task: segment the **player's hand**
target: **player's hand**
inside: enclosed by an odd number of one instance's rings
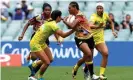
[[[113,34],[116,39],[118,36],[117,32],[114,32],[113,30],[112,34]]]
[[[24,38],[23,37],[22,35],[18,37],[19,42],[20,41]]]
[[[57,40],[57,45],[61,45],[64,39],[65,38],[59,37],[58,42]]]
[[[64,23],[65,22],[66,22],[68,18],[69,17],[65,17],[62,19]]]
[[[100,23],[99,26],[100,28],[104,26],[104,23]]]

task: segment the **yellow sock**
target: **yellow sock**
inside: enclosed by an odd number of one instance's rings
[[[102,67],[100,67],[100,75],[104,74],[106,68]]]
[[[77,71],[79,67],[77,64],[74,66],[74,70],[76,70]]]
[[[93,61],[89,61],[91,62],[85,62],[85,64],[93,64]]]
[[[32,64],[32,65],[35,69],[38,65],[36,61],[35,60]]]
[[[38,73],[38,78],[42,78],[44,76],[39,74]]]

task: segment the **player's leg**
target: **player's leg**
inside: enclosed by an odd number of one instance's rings
[[[30,59],[34,62],[31,64],[29,65],[28,66],[30,70],[31,71],[29,76],[28,79],[29,80],[32,78],[35,78],[36,70],[37,69],[33,67],[33,64],[34,63],[36,63],[37,59],[36,61],[37,57],[33,52],[29,52],[31,53],[28,55],[29,61]]]
[[[44,73],[48,67],[50,63],[49,59],[43,50],[41,51],[39,51],[35,53],[43,63],[40,68],[40,72],[39,73],[38,78],[41,80]]]
[[[51,52],[48,46],[47,48],[46,46],[45,50],[44,50],[50,61],[51,64],[53,61],[53,57]]]
[[[34,62],[30,65],[29,64],[30,71],[31,69],[31,76],[35,76],[35,75],[38,71],[40,68],[42,64],[41,60],[37,60],[40,58],[37,58],[35,54],[32,54],[30,51],[29,57],[30,55],[30,59]],[[47,38],[45,43],[48,45],[49,45],[49,38],[48,40]],[[48,54],[47,56],[49,57],[50,61],[51,62],[52,62],[53,58],[51,58]],[[47,52],[45,53],[47,54]],[[43,47],[44,49],[44,46]],[[52,56],[52,55],[51,54],[51,56]]]
[[[37,60],[33,62],[32,65],[34,68],[35,73],[37,73],[40,68],[42,64],[42,61],[41,60]],[[52,54],[50,50],[47,46],[46,48],[48,49],[45,51],[44,51],[48,57],[50,61],[51,64],[53,60]],[[49,54],[50,52],[51,54]]]
[[[45,54],[47,57],[50,63],[53,61],[52,53],[51,52],[49,48],[50,47],[46,47],[44,50]],[[40,78],[39,79],[41,80],[42,78],[40,73],[39,76]],[[44,64],[40,67],[45,66],[45,64]],[[46,67],[46,69],[47,69],[47,68]],[[45,69],[45,71],[46,71],[46,70]]]
[[[28,77],[34,77],[36,73],[36,67],[32,65],[34,64],[35,65],[37,61],[37,56],[34,54],[35,53],[30,51],[29,55],[27,57],[27,61],[32,60],[34,62],[28,66],[31,72],[30,76]],[[31,37],[31,40],[32,38],[35,34],[35,32],[34,32]]]
[[[100,43],[96,45],[96,49],[100,52],[102,56],[102,60],[100,70],[100,78],[105,79],[107,78],[104,76],[104,75],[107,64],[108,60],[108,49],[105,43]]]
[[[79,60],[78,61],[74,67],[73,68],[72,73],[72,77],[75,78],[77,74],[78,68],[86,61],[82,58]]]
[[[94,74],[94,66],[93,66],[93,61],[92,61],[92,64],[88,65],[88,64],[85,64],[85,68],[84,68],[84,78],[85,78],[85,80],[88,80],[88,78],[90,78],[91,77],[93,80],[98,80],[99,79],[99,76],[98,76]],[[86,42],[88,45],[92,53],[92,59],[93,59],[93,51],[94,51],[95,43],[94,43],[94,40],[93,37],[89,39],[86,40]],[[89,71],[88,71],[89,68]],[[88,65],[88,66],[87,65]]]
[[[89,70],[92,76],[93,72],[92,67],[93,67],[92,62],[93,64],[92,57],[92,53],[90,49],[86,43],[81,43],[84,44],[80,46],[81,51],[85,54],[83,54],[83,59],[85,60],[86,68],[86,70]]]
[[[94,45],[94,40],[92,36],[91,38],[86,40],[86,44],[87,43],[89,48],[90,48],[92,56],[92,60],[93,58],[93,53],[94,47],[95,43]],[[91,76],[94,74],[93,67],[93,59],[92,61],[92,65],[91,63],[88,67],[87,65],[89,65],[85,63],[85,67],[84,71],[87,72],[88,72],[88,68]]]
[[[91,51],[88,46],[87,43],[83,43],[85,42],[81,43],[79,47],[80,49],[83,53],[83,58],[80,59],[74,67],[73,70],[73,77],[77,76],[76,75],[75,73],[77,73],[78,68],[85,62],[89,64],[91,64],[92,60],[92,56]]]
[[[94,72],[94,67],[93,63],[90,65],[88,67],[86,63],[84,68],[83,66],[84,79],[87,80],[91,79],[94,80],[98,80],[99,79],[99,75],[98,77]],[[95,50],[91,49],[92,55],[93,57],[93,51]]]
[[[40,68],[42,64],[42,62],[37,60],[38,61],[34,61],[32,64],[35,69],[35,73],[38,72],[38,71]],[[52,54],[47,54],[51,52],[50,51],[48,47],[46,47],[47,49],[48,50],[44,51],[48,57],[51,63],[53,60]],[[48,40],[47,38],[45,43],[48,45],[49,45],[49,38]],[[41,47],[44,48],[44,45]]]

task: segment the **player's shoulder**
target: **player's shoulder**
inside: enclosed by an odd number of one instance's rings
[[[49,21],[44,24],[51,26],[56,26],[56,22],[54,21]]]
[[[91,17],[92,16],[97,16],[97,13],[92,13]]]
[[[97,18],[97,14],[95,13],[91,14],[91,15],[90,19],[93,20],[95,20]]]
[[[109,13],[105,12],[104,11],[103,16],[108,16],[108,14]]]
[[[42,14],[38,14],[35,16],[36,20],[41,20],[42,18]]]

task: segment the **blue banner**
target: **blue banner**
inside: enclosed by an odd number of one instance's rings
[[[56,42],[51,42],[50,44],[50,48],[52,52],[54,59],[53,63],[50,65],[55,66],[71,66],[75,65],[75,64],[83,55],[81,51],[76,47],[75,42],[63,42],[63,44],[59,45],[56,44]],[[133,42],[107,42],[107,44],[109,51],[109,56],[108,65],[111,66],[133,66]],[[1,53],[4,54],[21,54],[22,59],[21,57],[22,64],[23,66],[27,66],[29,64],[26,60],[27,57],[30,51],[29,48],[29,42],[1,42]],[[100,53],[95,49],[94,52],[94,62],[96,66],[99,66],[101,62],[101,60],[102,58]]]

